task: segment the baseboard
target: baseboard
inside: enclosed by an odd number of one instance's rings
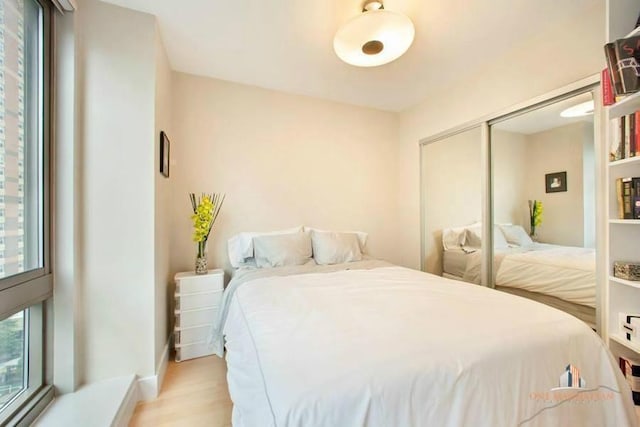
[[[158,397],[166,372],[168,364],[169,350],[171,347],[171,340],[169,339],[166,344],[161,358],[156,369],[156,375],[145,377],[138,379],[137,384],[138,394],[137,392],[138,401],[147,401],[152,400]]]
[[[138,387],[136,381],[131,381],[131,383],[124,398],[123,399],[114,418],[112,425],[113,427],[128,426],[131,419],[135,410],[138,400]]]

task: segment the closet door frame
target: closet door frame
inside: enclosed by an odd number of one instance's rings
[[[483,238],[482,245],[481,286],[494,287],[493,278],[493,187],[492,183],[493,171],[491,147],[491,129],[492,125],[583,93],[592,92],[594,100],[594,142],[596,177],[596,325],[599,334],[603,329],[603,321],[605,317],[606,297],[606,268],[604,258],[607,248],[606,212],[605,189],[607,160],[603,156],[607,151],[603,146],[605,139],[602,123],[604,111],[602,104],[600,85],[600,75],[596,74],[529,100],[515,105],[498,112],[465,123],[425,138],[419,141],[420,164],[420,237],[421,241],[420,266],[424,272],[426,259],[425,240],[426,222],[425,213],[426,199],[425,201],[423,150],[425,146],[476,128],[481,129],[481,179],[482,203],[481,214]]]

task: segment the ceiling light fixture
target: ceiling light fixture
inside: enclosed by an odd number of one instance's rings
[[[592,100],[575,105],[564,110],[560,114],[560,116],[566,118],[578,117],[585,116],[593,114],[594,110],[594,101]]]
[[[337,32],[334,38],[334,49],[338,57],[348,64],[363,67],[373,67],[388,63],[402,56],[408,49],[414,40],[415,30],[412,21],[406,16],[399,13],[385,10],[381,1],[370,1],[365,4],[361,15],[354,17],[343,25]]]

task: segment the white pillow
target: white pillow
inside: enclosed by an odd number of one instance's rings
[[[231,265],[235,268],[239,268],[245,259],[254,257],[254,253],[253,238],[257,236],[269,235],[288,234],[303,232],[303,226],[299,226],[293,228],[269,232],[243,232],[236,235],[229,239],[227,244],[228,248],[228,254]]]
[[[357,233],[351,233],[326,232],[316,231],[312,231],[311,235],[313,251],[313,255],[316,263],[320,265],[335,264],[345,263],[355,261],[360,261],[362,257],[361,245]]]
[[[368,237],[368,233],[363,232],[359,231],[350,231],[336,232],[327,230],[323,230],[304,226],[304,231],[315,232],[327,232],[340,233],[355,234],[358,238],[360,249],[362,253],[366,253],[366,245]]]
[[[467,227],[465,235],[465,241],[464,245],[470,247],[477,248],[481,248],[481,240],[482,230],[481,226],[474,226],[472,227]],[[508,244],[499,226],[494,225],[493,232],[493,238],[494,248],[507,248]]]
[[[465,227],[460,227],[454,228],[443,229],[442,234],[442,240],[444,250],[458,249],[465,244]]]
[[[278,267],[294,265],[301,265],[306,263],[312,258],[312,247],[310,234],[307,232],[299,232],[291,234],[265,235],[254,237],[253,241],[256,264],[258,268],[273,267]]]
[[[501,224],[500,227],[508,243],[516,245],[525,247],[533,244],[532,240],[522,226],[518,225],[505,225]]]

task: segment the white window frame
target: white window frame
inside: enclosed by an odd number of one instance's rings
[[[27,356],[25,365],[26,379],[26,387],[0,413],[0,425],[19,426],[28,426],[53,398],[53,388],[49,381],[50,361],[50,347],[52,327],[51,316],[51,299],[53,288],[50,251],[51,245],[51,173],[52,157],[53,77],[54,19],[55,9],[50,0],[28,0],[37,2],[42,8],[42,27],[44,43],[41,44],[42,78],[39,90],[42,125],[42,156],[43,160],[42,179],[42,242],[42,267],[8,277],[0,279],[0,321],[22,310],[26,310],[25,335]]]

